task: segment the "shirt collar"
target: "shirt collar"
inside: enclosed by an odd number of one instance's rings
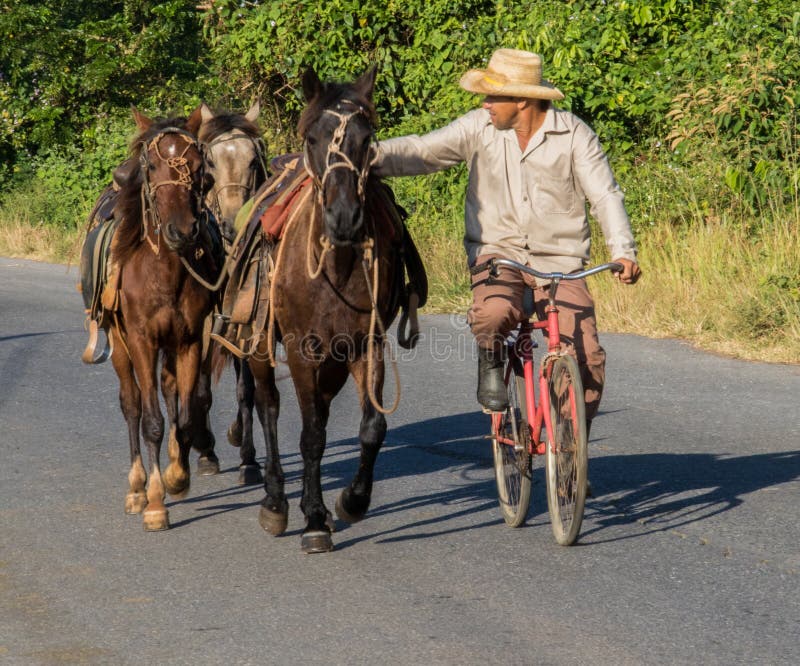
[[[555,108],[551,104],[546,113],[543,124],[530,140],[522,155],[523,159],[545,142],[547,134],[562,134],[569,131],[564,124]]]

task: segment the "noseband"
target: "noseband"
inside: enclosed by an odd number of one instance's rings
[[[170,185],[182,187],[192,192],[192,173],[188,165],[186,154],[191,147],[195,147],[202,156],[202,149],[196,138],[188,132],[176,127],[167,127],[161,131],[147,143],[143,142],[139,158],[142,177],[142,238],[146,239],[155,253],[159,255],[162,221],[154,197],[160,187]],[[150,160],[148,152],[152,149],[157,157],[176,173],[176,177],[151,183],[149,177]],[[159,149],[159,143],[164,136],[174,134],[179,136],[187,143],[180,155],[164,158]],[[191,241],[196,241],[199,231],[199,226],[197,218],[192,228]],[[196,193],[197,211],[203,211],[202,194]],[[148,235],[148,225],[152,227],[157,239],[155,244]],[[169,239],[165,237],[165,242],[170,249],[175,250],[170,243]],[[205,164],[204,160],[201,164],[201,175]]]

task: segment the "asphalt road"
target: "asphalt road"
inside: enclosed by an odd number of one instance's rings
[[[590,441],[590,471],[595,497],[589,500],[580,543],[568,549],[555,545],[547,519],[541,463],[534,473],[533,505],[525,527],[506,528],[497,508],[485,417],[474,402],[475,367],[469,333],[459,317],[423,316],[424,338],[415,352],[401,355],[402,399],[378,462],[372,510],[363,523],[337,526],[334,553],[310,556],[301,554],[299,423],[291,381],[281,380],[283,408],[279,424],[290,505],[289,530],[277,539],[262,531],[257,522],[261,488],[237,486],[238,452],[223,440],[234,406],[231,377],[226,376],[216,391],[212,419],[223,470],[217,477],[195,477],[188,498],[169,502],[172,530],[145,534],[139,517],[123,513],[129,452],[111,364],[85,367],[79,359],[86,339],[75,268],[0,258],[0,663],[5,664],[721,664],[796,664],[800,662],[800,409],[800,367],[741,362],[699,352],[680,342],[607,334],[601,337],[609,356],[606,395]],[[356,468],[358,415],[350,386],[334,401],[322,477],[329,507]]]

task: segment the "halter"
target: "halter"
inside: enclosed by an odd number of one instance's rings
[[[359,115],[369,118],[365,109],[357,103],[344,98],[337,106],[337,110],[325,109],[322,115],[329,114],[339,119],[339,124],[334,131],[327,148],[325,163],[325,170],[321,176],[313,173],[310,167],[311,163],[307,142],[304,146],[304,157],[307,168],[313,179],[318,191],[318,200],[323,204],[325,184],[332,171],[338,168],[345,168],[356,173],[358,180],[358,194],[360,202],[364,204],[365,194],[365,184],[370,170],[377,157],[377,151],[370,145],[370,157],[360,169],[354,165],[348,155],[341,150],[341,146],[346,134],[347,126],[350,120]],[[347,113],[340,112],[341,104],[355,105],[355,109]]]
[[[195,147],[202,155],[202,149],[196,138],[185,130],[175,127],[167,127],[162,130],[147,143],[143,142],[139,157],[139,161],[142,174],[142,238],[147,240],[155,254],[159,255],[162,222],[154,198],[155,194],[160,187],[168,185],[182,187],[192,192],[192,174],[185,156],[190,148]],[[151,165],[148,153],[152,148],[158,158],[177,174],[175,178],[167,179],[154,183],[150,182],[148,172]],[[178,134],[187,144],[179,156],[164,158],[159,149],[159,144],[162,138],[169,134]],[[199,226],[196,221],[193,226],[192,241],[196,240],[199,232]],[[157,242],[153,243],[148,234],[148,225],[152,226]],[[203,210],[201,194],[197,195],[198,210]],[[164,241],[172,249],[168,240]],[[200,171],[204,169],[204,160]]]
[[[254,152],[258,160],[257,164],[251,163],[249,168],[250,172],[247,184],[243,184],[233,181],[219,185],[215,184],[211,198],[211,205],[212,211],[219,221],[221,217],[221,207],[218,195],[227,188],[237,188],[245,191],[245,198],[254,192],[258,176],[257,170],[261,169],[262,174],[267,174],[266,156],[266,147],[262,137],[255,138],[242,132],[223,134],[205,145],[206,152],[210,155],[212,147],[225,142],[246,139],[252,144]]]

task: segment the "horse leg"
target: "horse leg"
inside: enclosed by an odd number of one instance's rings
[[[235,424],[239,424],[240,428],[238,432],[239,438],[240,454],[239,483],[245,485],[253,485],[262,483],[264,479],[257,461],[253,437],[253,409],[255,401],[255,379],[247,361],[241,362],[236,358],[237,378],[237,390],[238,412]],[[274,369],[269,367],[269,376],[264,378],[266,382],[263,389],[268,392],[262,404],[267,405],[268,414],[260,417],[267,444],[267,450],[270,451],[270,441],[274,442],[275,451],[277,451],[276,432],[277,412],[279,405],[279,399],[274,380]],[[267,435],[269,423],[271,435]],[[274,418],[271,411],[274,404]]]
[[[242,445],[243,436],[246,431],[244,420],[249,416],[252,428],[252,411],[254,404],[254,393],[255,389],[253,377],[247,361],[243,361],[238,358],[234,357],[233,364],[236,380],[238,409],[236,417],[227,430],[227,436],[229,444],[237,448]]]
[[[145,489],[147,475],[142,461],[139,434],[141,415],[141,400],[139,388],[135,379],[130,359],[127,354],[117,353],[111,357],[113,366],[119,379],[120,385],[119,399],[121,408],[128,427],[128,431],[131,467],[128,475],[129,487],[125,502],[125,513],[130,514],[142,513],[147,504]]]
[[[254,396],[255,406],[262,426],[266,447],[266,457],[264,481],[265,496],[261,503],[259,523],[266,531],[276,536],[284,533],[288,523],[288,503],[284,490],[285,478],[280,461],[277,434],[277,426],[280,404],[280,396],[276,386],[274,369],[267,361],[252,359],[248,362],[252,365],[252,376],[254,380]],[[254,453],[252,463],[259,472]],[[240,480],[244,469],[240,468]]]
[[[336,514],[342,520],[349,523],[354,523],[363,519],[370,505],[375,463],[386,434],[387,426],[385,416],[376,410],[369,398],[366,388],[366,382],[373,380],[367,374],[366,362],[359,362],[352,367],[353,377],[358,388],[362,411],[362,418],[359,431],[360,449],[360,460],[358,469],[349,486],[342,491],[335,505]],[[375,396],[378,401],[382,401],[383,372],[384,368],[383,363],[375,362]]]
[[[169,529],[168,512],[164,503],[166,493],[161,473],[159,460],[161,444],[164,432],[164,419],[160,410],[156,380],[157,350],[143,337],[130,335],[128,343],[136,376],[139,382],[141,398],[141,431],[148,450],[150,470],[146,493],[147,497],[147,505],[143,513],[144,530],[151,531]]]
[[[306,519],[306,525],[301,538],[301,547],[304,553],[327,552],[334,549],[331,534],[331,515],[324,504],[321,483],[321,463],[326,443],[326,429],[331,401],[343,386],[347,378],[347,366],[339,362],[330,362],[322,365],[317,372],[312,368],[304,368],[304,376],[299,380],[293,368],[293,375],[297,391],[303,423],[300,442],[300,449],[304,464],[301,508]]]
[[[164,473],[163,479],[167,492],[172,496],[178,499],[186,496],[190,483],[190,477],[188,469],[188,459],[185,463],[181,458],[181,448],[177,440],[178,394],[174,354],[167,354],[164,359],[161,375],[161,387],[170,426],[169,430],[167,450],[170,462]]]
[[[190,481],[189,455],[192,445],[191,435],[197,430],[192,418],[197,416],[195,405],[196,386],[200,375],[201,355],[201,344],[193,343],[178,350],[175,356],[175,383],[177,399],[177,415],[172,422],[169,445],[170,464],[165,473],[164,479],[169,493],[181,497],[188,492]]]
[[[191,422],[192,430],[191,444],[199,453],[197,468],[197,473],[205,477],[219,473],[219,460],[214,450],[215,444],[215,438],[211,429],[209,416],[212,403],[211,380],[211,355],[209,352],[202,361],[193,397]]]

